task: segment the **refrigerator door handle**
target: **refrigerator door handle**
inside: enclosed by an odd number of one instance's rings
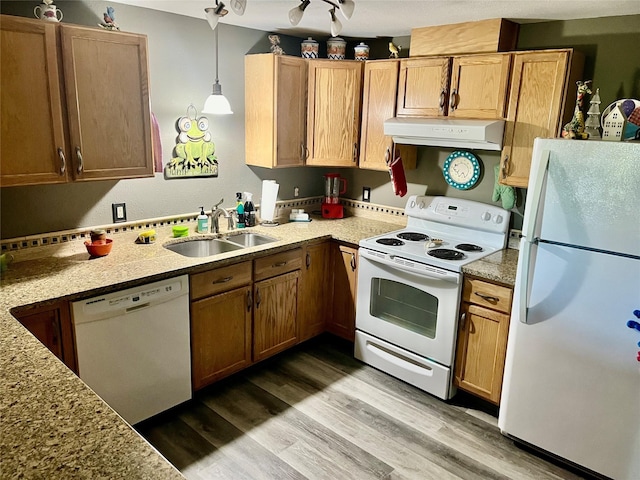
[[[543,150],[540,154],[538,162],[532,166],[532,170],[530,176],[531,180],[526,200],[528,212],[523,221],[522,235],[528,240],[532,242],[535,231],[539,213],[540,204],[542,200],[542,191],[549,163],[550,150]]]
[[[521,270],[520,275],[521,283],[519,293],[519,320],[523,323],[528,324],[527,318],[529,303],[529,289],[531,258],[531,252],[533,244],[537,244],[539,239],[534,237],[537,226],[543,187],[546,176],[549,163],[550,150],[541,150],[538,160],[532,167],[531,178],[527,196],[527,206],[528,210],[523,222],[523,229],[522,229],[524,240],[521,244],[521,259],[519,263]]]

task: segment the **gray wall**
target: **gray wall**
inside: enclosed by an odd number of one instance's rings
[[[219,33],[220,45],[220,81],[235,113],[231,116],[216,117],[209,114],[210,126],[220,165],[218,178],[166,180],[158,173],[154,178],[61,185],[0,188],[0,234],[3,239],[38,233],[111,223],[111,204],[126,202],[128,220],[195,212],[201,204],[208,208],[224,196],[226,206],[233,206],[235,191],[252,191],[258,201],[262,179],[275,179],[281,184],[279,199],[293,198],[293,188],[298,185],[301,197],[322,195],[322,176],[328,169],[309,167],[272,170],[246,166],[244,162],[244,54],[269,51],[268,33],[221,24]],[[162,139],[164,164],[171,158],[177,135],[174,124],[192,102],[200,111],[215,79],[214,36],[205,19],[198,19],[116,4],[116,19],[122,30],[148,35],[152,110],[158,118]],[[585,46],[588,56],[586,78],[593,78],[603,95],[603,110],[613,90],[615,98],[638,98],[638,51],[636,47],[640,42],[640,16],[589,21],[557,22],[522,26],[518,48]],[[499,161],[499,154],[491,152],[476,152],[484,167],[483,176],[477,186],[467,191],[459,191],[448,186],[442,176],[442,165],[452,149],[419,147],[418,169],[406,172],[410,193],[454,196],[490,203],[494,182],[493,168]],[[345,176],[349,183],[347,197],[361,200],[362,186],[372,188],[371,202],[403,208],[406,198],[394,197],[387,173],[350,169],[331,169]],[[55,2],[64,13],[64,22],[94,26],[100,21],[108,3],[103,1],[60,1]],[[31,17],[34,3],[2,0],[0,12]],[[298,54],[300,38],[283,37],[282,44],[287,53]],[[386,40],[371,39],[372,58],[384,57]],[[409,47],[409,37],[393,39],[403,47],[403,57]],[[522,212],[524,190],[519,190],[518,212]],[[517,211],[511,224],[517,227],[522,223]]]

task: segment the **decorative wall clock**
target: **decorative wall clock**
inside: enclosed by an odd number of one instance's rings
[[[444,177],[448,184],[458,189],[463,190],[469,189],[475,185],[479,179],[481,170],[479,161],[473,154],[463,151],[455,151],[449,155],[445,161],[443,171]]]

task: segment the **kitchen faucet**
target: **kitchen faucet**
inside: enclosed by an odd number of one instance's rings
[[[230,230],[234,229],[234,222],[233,217],[226,209],[219,207],[224,201],[223,197],[217,204],[212,207],[212,212],[211,233],[219,233],[219,217],[224,216],[228,221],[228,229]]]

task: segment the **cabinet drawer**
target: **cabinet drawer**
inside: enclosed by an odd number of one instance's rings
[[[463,301],[487,307],[505,313],[510,313],[511,309],[513,291],[511,288],[498,285],[477,279],[469,278],[465,278],[464,283],[462,299]]]
[[[190,295],[191,299],[196,299],[201,298],[226,291],[252,283],[251,282],[251,261],[240,263],[216,269],[202,273],[191,275],[190,280]]]
[[[300,248],[291,250],[254,260],[254,269],[255,281],[257,281],[292,271],[300,269],[302,265],[302,249]]]

